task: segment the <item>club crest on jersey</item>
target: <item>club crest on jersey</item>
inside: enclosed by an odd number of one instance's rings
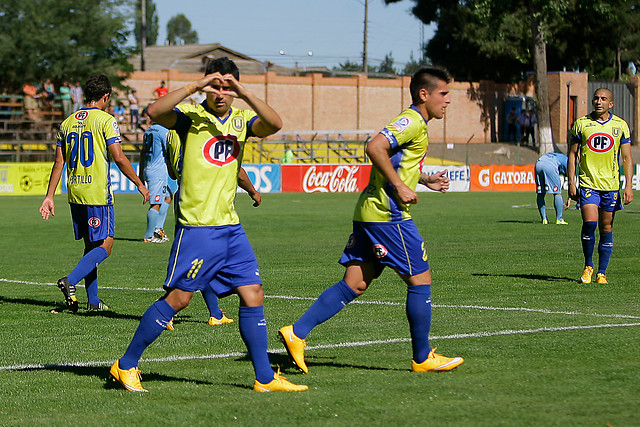
[[[392,126],[399,132],[403,132],[411,123],[410,119],[407,117],[401,117],[395,122],[394,122]]]
[[[209,163],[216,166],[223,166],[237,160],[241,150],[240,144],[235,135],[217,135],[208,140],[203,146],[203,158]]]
[[[553,190],[554,192],[558,192],[559,191],[559,187],[557,186],[553,186]]]
[[[240,116],[236,117],[234,117],[231,124],[232,124],[233,129],[239,132],[240,132],[243,130],[244,126],[244,118]]]
[[[588,148],[592,151],[599,153],[604,153],[608,151],[613,148],[614,142],[612,136],[606,133],[602,132],[598,132],[589,136],[587,142]]]
[[[381,258],[385,257],[388,253],[388,251],[384,245],[380,244],[374,244],[373,249],[374,253],[377,258]]]
[[[612,127],[612,132],[614,137],[618,137],[620,135],[621,129],[617,127]]]
[[[88,116],[88,112],[83,110],[81,110],[76,113],[74,117],[75,119],[81,121],[85,120]]]
[[[99,227],[101,223],[100,219],[96,217],[91,217],[93,218],[89,218],[88,221],[89,226],[94,227],[92,228],[97,228]]]
[[[117,134],[120,134],[119,126],[117,122],[115,121],[113,121],[112,124],[112,126],[114,130]]]

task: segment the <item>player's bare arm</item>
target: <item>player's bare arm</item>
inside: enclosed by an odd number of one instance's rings
[[[631,152],[630,144],[622,144],[620,150],[623,160],[623,168],[625,176],[625,188],[623,194],[623,203],[626,205],[632,202],[634,196],[632,187],[633,169],[633,164]]]
[[[135,184],[139,192],[143,197],[143,204],[148,203],[150,195],[149,191],[135,172],[131,164],[124,154],[119,143],[115,143],[108,146],[109,151],[114,161],[127,178]]]
[[[438,172],[432,175],[421,173],[420,178],[418,182],[426,186],[430,189],[434,191],[445,192],[449,189],[450,181],[450,177],[446,176],[447,170],[443,170],[445,171]]]
[[[405,204],[414,204],[418,202],[418,198],[417,193],[407,186],[402,180],[394,169],[389,156],[389,151],[391,147],[385,136],[379,133],[372,140],[366,147],[366,152],[372,163],[390,183],[394,188],[399,201]]]
[[[257,97],[253,93],[249,91],[237,80],[230,73],[223,76],[224,85],[230,88],[235,94],[235,96],[241,99],[258,115],[258,119],[253,123],[252,130],[255,135],[261,137],[265,137],[273,134],[279,131],[283,125],[281,118],[268,104]]]
[[[64,157],[62,149],[59,145],[56,149],[56,156],[50,177],[46,196],[39,210],[43,219],[44,220],[48,220],[51,215],[55,216],[55,210],[54,195],[61,178],[64,165]]]
[[[238,176],[238,185],[247,192],[254,202],[253,206],[258,207],[261,203],[261,193],[256,190],[247,174],[245,170],[241,167]]]
[[[575,184],[575,180],[576,164],[579,144],[576,142],[572,142],[569,153],[568,158],[567,170],[568,190],[568,198],[579,202],[577,189]]]

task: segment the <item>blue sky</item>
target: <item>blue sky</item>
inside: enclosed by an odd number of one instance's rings
[[[187,17],[198,34],[200,44],[217,43],[262,61],[271,61],[282,66],[327,66],[331,68],[347,61],[361,62],[363,48],[364,16],[364,0],[181,0],[154,0],[159,20],[159,30],[158,45],[166,39],[166,25],[169,19],[181,12]],[[433,34],[433,28],[425,26],[409,12],[414,2],[406,0],[386,6],[383,0],[368,0],[368,65],[378,66],[387,53],[392,53],[395,68],[402,69],[412,53],[417,61],[420,57],[421,36],[427,41]]]

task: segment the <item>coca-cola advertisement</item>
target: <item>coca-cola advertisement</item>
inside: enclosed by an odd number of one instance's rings
[[[371,164],[316,164],[312,165],[282,165],[281,169],[282,179],[282,192],[304,192],[308,193],[319,192],[361,192],[367,185],[371,168]]]

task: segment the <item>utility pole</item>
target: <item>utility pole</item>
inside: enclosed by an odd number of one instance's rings
[[[141,0],[141,25],[140,32],[141,30],[140,55],[140,70],[145,72],[145,59],[146,35],[146,0]]]
[[[363,57],[363,72],[368,74],[368,56],[367,39],[368,33],[367,35],[368,27],[368,0],[364,0],[365,9],[364,10],[364,22]]]

